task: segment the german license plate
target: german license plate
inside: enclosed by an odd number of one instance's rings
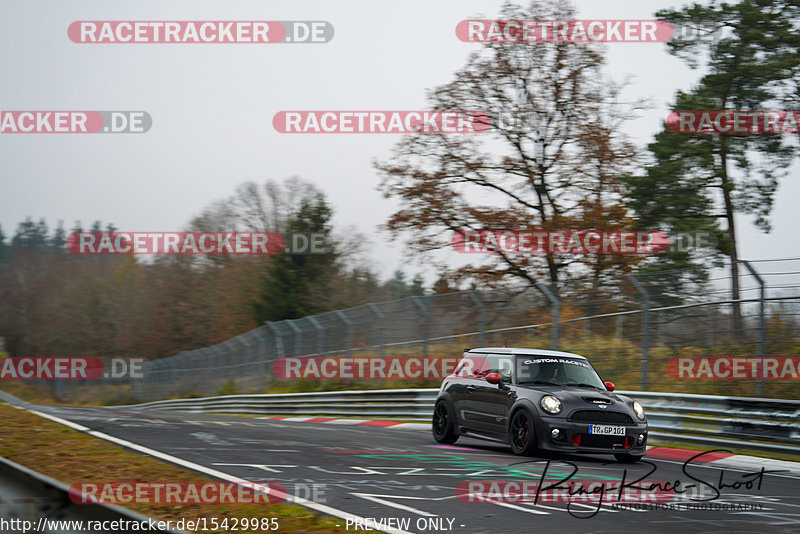
[[[625,436],[625,427],[620,426],[602,425],[589,425],[589,434],[602,435]]]

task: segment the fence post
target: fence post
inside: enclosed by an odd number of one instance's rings
[[[476,295],[474,291],[469,291],[468,296],[472,301],[479,309],[479,342],[481,347],[486,347],[485,333],[486,327],[486,310],[484,305],[480,297]]]
[[[560,328],[559,324],[560,318],[560,301],[550,287],[542,283],[536,283],[535,287],[541,291],[547,297],[551,304],[553,309],[552,314],[551,341],[551,350],[558,350],[560,338]]]
[[[251,353],[250,343],[245,339],[247,334],[242,334],[233,339],[238,340],[242,347],[241,360],[241,368],[240,374],[243,378],[243,389],[249,393],[251,384],[251,377],[248,360]]]
[[[380,322],[379,336],[380,354],[383,359],[386,355],[386,322],[387,318],[385,314],[379,309],[377,305],[373,303],[369,303],[368,306],[371,311],[379,318]]]
[[[317,331],[317,353],[320,354],[324,353],[324,328],[318,321],[315,316],[306,317],[312,325]]]
[[[642,297],[642,349],[641,372],[641,391],[648,391],[648,372],[650,345],[649,334],[649,312],[650,304],[649,299],[650,295],[645,286],[632,273],[626,275],[631,281],[635,287],[640,293]]]
[[[300,356],[300,352],[298,348],[299,337],[301,333],[301,329],[295,324],[295,320],[286,320],[285,322],[288,324],[293,333],[293,340],[292,344],[293,350],[293,356]]]
[[[257,337],[259,345],[258,354],[259,352],[259,372],[261,379],[260,384],[263,391],[267,386],[267,370],[268,342],[267,337],[270,330],[260,327],[257,333]]]
[[[217,345],[210,346],[210,350],[213,354],[213,359],[216,367],[216,371],[212,373],[212,377],[217,379],[215,385],[212,385],[212,381],[210,379],[208,391],[212,394],[218,394],[220,387],[224,382],[221,385],[219,379],[223,378],[221,370],[224,366],[224,354],[218,343]]]
[[[274,323],[267,321],[265,324],[273,333],[275,337],[276,353],[279,359],[285,356],[284,348],[282,339],[282,335],[280,331]]]
[[[760,286],[759,307],[759,345],[758,354],[760,362],[761,375],[757,382],[757,395],[763,398],[765,385],[764,382],[764,358],[766,354],[766,336],[767,332],[766,328],[765,305],[765,301],[766,297],[765,293],[766,287],[763,280],[749,262],[744,260],[739,260],[747,269]]]
[[[344,322],[346,329],[346,349],[348,356],[352,356],[352,322],[342,310],[335,310],[335,314]]]
[[[419,296],[412,296],[411,298],[414,303],[419,307],[426,319],[425,324],[425,328],[423,350],[423,357],[427,359],[428,353],[428,348],[430,336],[430,322],[431,316],[430,312]]]

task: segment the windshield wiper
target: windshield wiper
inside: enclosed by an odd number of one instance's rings
[[[585,387],[591,388],[603,391],[605,391],[605,389],[591,384],[583,383],[567,383],[566,386]]]
[[[546,381],[523,381],[525,382],[520,382],[520,385],[527,384],[540,384],[544,385],[561,386],[562,384],[555,383]]]

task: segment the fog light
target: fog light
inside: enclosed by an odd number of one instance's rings
[[[560,430],[556,428],[551,431],[551,435],[554,440],[558,440],[561,436],[561,434]]]
[[[641,445],[644,441],[645,437],[643,434],[639,434],[638,436],[638,440],[637,440],[639,445]]]

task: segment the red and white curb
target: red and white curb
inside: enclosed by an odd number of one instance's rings
[[[797,462],[723,452],[711,452],[691,462],[695,464],[701,464],[722,469],[744,469],[756,472],[763,468],[773,474],[795,477],[800,475],[800,462]],[[683,463],[700,453],[701,451],[648,446],[647,458]]]
[[[800,476],[800,462],[796,462],[722,452],[710,452],[692,461],[693,464],[733,469],[753,469],[757,471],[763,466],[766,471],[777,471],[786,476]],[[269,416],[257,418],[267,420],[278,420],[288,422],[305,422],[357,426],[378,427],[390,429],[413,430],[420,430],[431,431],[431,423],[408,423],[384,420],[329,418],[306,416]],[[682,464],[702,451],[670,448],[654,446],[648,446],[647,458],[674,462]]]

